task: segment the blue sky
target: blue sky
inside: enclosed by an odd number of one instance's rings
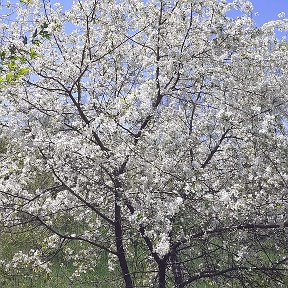
[[[288,17],[288,0],[250,0],[252,3],[254,7],[254,13],[257,12],[260,14],[258,16],[254,16],[254,19],[258,25],[261,25],[267,21],[279,19],[277,16],[280,12],[285,12],[286,14],[287,19]]]

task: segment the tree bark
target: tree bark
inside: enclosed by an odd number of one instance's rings
[[[158,270],[159,288],[165,288],[166,286],[166,265],[167,261],[166,260],[162,260],[158,262]]]
[[[180,288],[181,284],[183,281],[183,279],[180,265],[179,261],[176,250],[172,251],[170,258],[172,266],[172,270],[174,277],[175,288]]]
[[[133,284],[131,276],[129,270],[125,254],[125,251],[123,245],[123,233],[121,221],[121,208],[117,203],[119,199],[117,192],[116,191],[115,200],[115,235],[116,241],[117,255],[122,272],[123,277],[125,282],[125,287],[128,288],[133,288]]]

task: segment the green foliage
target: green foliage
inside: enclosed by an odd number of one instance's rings
[[[40,30],[38,30],[38,28],[35,29],[32,35],[32,39],[31,41],[33,45],[39,46],[41,43],[40,39],[39,41],[39,36],[45,39],[50,39],[51,35],[46,29],[48,28],[48,24],[49,23],[45,22],[40,26]],[[28,39],[27,40],[28,42]]]
[[[0,137],[0,155],[3,154],[4,154],[8,151],[7,150],[8,141],[6,137]]]
[[[35,192],[38,189],[42,189],[44,190],[54,185],[54,179],[51,173],[45,172],[43,172],[35,170],[35,175],[33,179],[27,183],[27,188],[26,186],[27,191]]]
[[[15,82],[28,73],[30,69],[29,68],[24,66],[32,57],[28,54],[28,58],[27,56],[27,52],[26,51],[22,49],[18,52],[15,47],[11,46],[9,49],[9,55],[4,51],[0,51],[0,73],[1,71],[0,80],[0,84],[3,83],[3,84],[8,83],[13,83]]]
[[[279,46],[282,48],[280,49],[287,50],[288,50],[288,45],[287,41],[282,41]]]
[[[30,48],[29,53],[31,59],[35,59],[38,55],[33,48]]]
[[[47,274],[40,269],[15,269],[7,273],[0,265],[0,287],[7,288],[25,288],[29,287],[54,288],[64,288],[68,287],[79,288],[92,288],[97,287],[102,288],[117,287],[121,288],[121,282],[116,282],[115,278],[118,276],[113,272],[109,271],[108,266],[108,256],[106,252],[99,253],[96,264],[93,270],[88,270],[81,278],[77,279],[71,277],[75,270],[74,260],[66,259],[62,248],[56,253],[47,249],[42,241],[44,235],[47,236],[48,231],[44,229],[36,228],[31,225],[24,233],[22,229],[14,228],[11,233],[1,233],[0,246],[0,256],[1,260],[12,260],[14,253],[19,251],[28,252],[31,248],[35,248],[35,245],[41,250],[43,254],[51,255],[51,272]],[[86,248],[86,245],[80,242],[70,241],[64,247],[64,249],[68,247],[76,252]],[[91,259],[83,258],[78,260],[80,261],[89,262]],[[116,285],[111,286],[112,282]]]
[[[44,23],[41,25],[41,29],[39,33],[39,36],[40,34],[43,38],[50,39],[50,35],[51,36],[49,32],[45,30],[48,28],[48,23],[44,22],[46,23]]]
[[[31,3],[31,0],[20,0],[20,3],[27,4]]]
[[[12,44],[8,49],[8,51],[0,51],[0,85],[11,84],[15,83],[18,80],[27,74],[30,70],[26,65],[29,61],[39,57],[34,48],[32,46],[28,49],[22,48],[24,49],[18,49]],[[51,35],[47,30],[49,24],[45,22],[41,25],[39,30],[36,28],[31,37],[31,43],[37,47],[41,46],[41,39],[50,39]],[[24,45],[27,45],[29,41],[27,35],[22,36]],[[21,3],[29,4],[32,1],[28,0],[22,0]]]

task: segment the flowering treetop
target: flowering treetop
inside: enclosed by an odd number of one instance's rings
[[[1,71],[1,136],[6,139],[5,153],[1,153],[0,204],[1,221],[6,229],[22,225],[42,225],[46,230],[44,242],[49,249],[62,247],[63,243],[74,241],[89,244],[75,254],[90,256],[92,267],[97,259],[91,248],[116,256],[126,287],[134,287],[139,280],[131,274],[141,266],[134,266],[128,260],[135,254],[133,243],[138,239],[146,266],[144,282],[152,288],[156,273],[160,288],[170,281],[180,288],[200,279],[254,268],[257,273],[282,267],[282,240],[280,231],[274,234],[280,257],[267,264],[253,248],[250,230],[258,236],[264,230],[282,231],[287,225],[285,218],[287,211],[287,80],[288,51],[286,42],[276,39],[274,29],[287,29],[287,19],[277,20],[257,27],[250,16],[252,9],[251,2],[241,0],[230,2],[214,0],[205,1],[183,0],[179,1],[95,0],[75,1],[70,10],[63,12],[60,4],[52,5],[44,1],[32,0],[19,3],[14,7],[17,15],[11,24],[2,24]],[[26,254],[30,262],[39,265],[39,260],[45,257],[45,251]],[[226,12],[234,8],[242,13],[238,18],[229,18]],[[211,242],[216,239],[220,250],[227,258],[214,251]],[[79,268],[74,274],[79,276],[86,266],[79,259]],[[24,263],[21,253],[13,260]],[[204,246],[212,252],[202,252]]]

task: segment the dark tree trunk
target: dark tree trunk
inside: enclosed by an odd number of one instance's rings
[[[128,288],[133,288],[133,284],[129,270],[127,263],[127,262],[123,245],[123,234],[121,220],[121,207],[117,204],[118,198],[116,194],[115,205],[115,235],[116,241],[117,255],[122,272],[123,277],[125,282],[125,287]]]
[[[179,260],[177,254],[178,253],[174,250],[171,254],[170,258],[172,266],[172,270],[174,277],[175,288],[180,288],[183,281],[183,279],[180,265]]]
[[[160,260],[158,263],[158,274],[159,284],[159,288],[165,288],[166,286],[166,265],[167,261],[165,260]]]

